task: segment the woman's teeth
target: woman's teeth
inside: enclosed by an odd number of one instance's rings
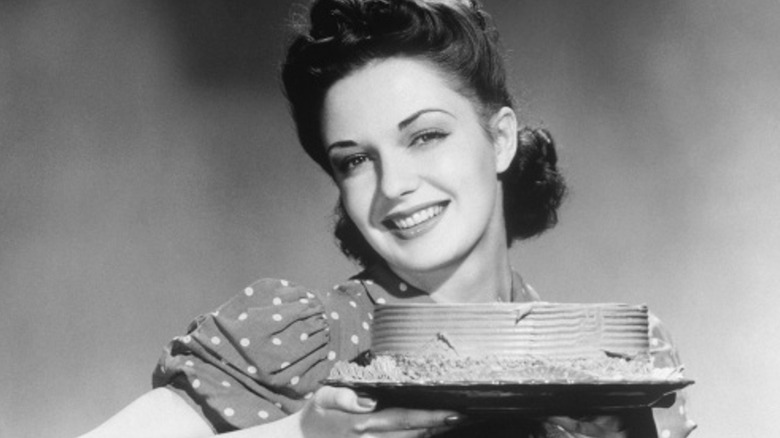
[[[396,227],[400,229],[408,229],[420,224],[440,214],[444,207],[440,205],[436,205],[417,212],[408,217],[394,220],[393,222]]]

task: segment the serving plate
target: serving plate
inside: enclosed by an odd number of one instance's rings
[[[542,415],[579,415],[615,412],[630,409],[652,407],[669,407],[674,403],[676,391],[694,383],[686,379],[639,381],[536,382],[419,382],[361,382],[330,379],[322,382],[326,385],[350,388],[361,394],[376,397],[381,407],[399,407],[423,409],[438,409],[455,410],[473,416],[489,417],[507,415],[537,416]]]

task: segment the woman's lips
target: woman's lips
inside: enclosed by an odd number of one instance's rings
[[[438,220],[441,215],[447,207],[448,201],[433,204],[416,210],[410,213],[400,213],[392,214],[382,221],[383,225],[395,234],[405,238],[413,237],[431,228]]]

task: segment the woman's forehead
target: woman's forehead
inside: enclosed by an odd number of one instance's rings
[[[456,90],[450,79],[431,63],[413,58],[391,58],[373,62],[353,72],[333,85],[326,95],[323,108],[323,129],[326,140],[331,140],[330,136],[353,131],[361,127],[393,127],[411,115],[423,109],[443,109],[453,113],[474,112],[472,102]]]

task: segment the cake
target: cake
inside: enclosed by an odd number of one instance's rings
[[[357,363],[338,362],[331,372],[330,380],[376,382],[524,382],[639,381],[665,380],[681,376],[680,370],[654,368],[649,352],[647,306],[615,303],[588,304],[532,302],[527,303],[453,304],[398,304],[380,305],[375,309],[370,354]]]

